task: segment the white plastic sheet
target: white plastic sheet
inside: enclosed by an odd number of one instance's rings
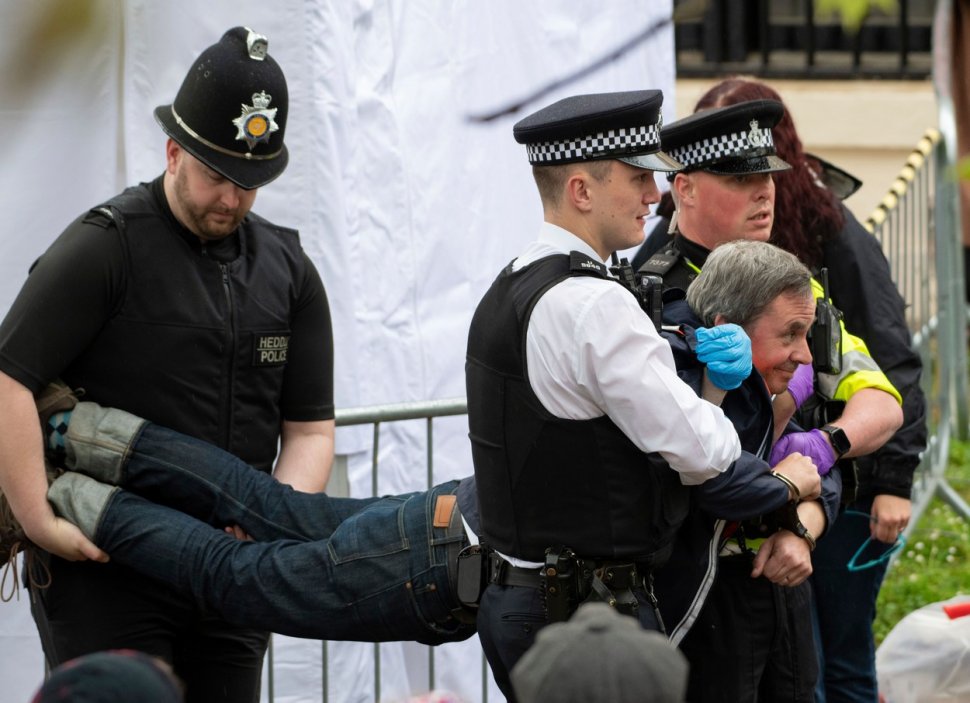
[[[959,595],[946,601],[930,604],[908,614],[897,623],[876,651],[876,667],[880,693],[886,703],[965,703],[970,700],[970,615],[952,618],[944,612],[944,606],[970,603],[970,595]]]
[[[485,124],[468,117],[507,106],[598,59],[671,12],[671,0],[576,3],[561,0],[466,2],[431,0],[207,0],[123,0],[0,0],[0,128],[4,136],[0,189],[4,226],[0,241],[0,312],[7,310],[33,261],[74,217],[133,182],[153,179],[164,169],[164,136],[150,115],[155,106],[171,102],[192,59],[231,26],[246,25],[268,36],[270,51],[287,73],[291,99],[286,137],[292,163],[280,179],[260,191],[254,210],[277,222],[297,228],[327,287],[334,318],[337,405],[346,407],[463,396],[465,337],[474,306],[498,271],[535,236],[541,213],[523,148],[510,137],[513,123],[530,111],[567,94],[660,87],[668,97],[665,118],[673,121],[673,46],[670,26],[593,74],[549,93],[519,112]],[[43,674],[25,599],[0,606],[0,672],[4,700],[27,700]],[[381,436],[381,494],[425,488],[425,425],[416,422],[385,426]],[[273,682],[277,702],[322,701],[321,644],[279,638],[274,654],[279,673]],[[328,683],[330,701],[374,700],[372,645],[330,644],[334,670]],[[396,698],[428,688],[425,650],[403,645],[381,647],[382,698]],[[436,685],[477,701],[481,690],[478,640],[436,650]],[[471,473],[465,418],[449,418],[435,425],[435,483]],[[351,491],[370,495],[370,431],[341,430],[337,450],[351,456]]]

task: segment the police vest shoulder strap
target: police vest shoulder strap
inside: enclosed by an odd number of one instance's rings
[[[119,232],[125,233],[129,221],[133,221],[146,216],[160,216],[158,208],[145,185],[130,187],[103,203],[91,209],[85,219],[85,223],[96,224],[105,228],[113,226],[117,228]]]
[[[115,208],[105,205],[101,205],[90,210],[83,219],[83,224],[89,224],[98,226],[105,229],[114,226],[123,231],[125,227],[125,220],[123,215]]]
[[[608,278],[608,272],[607,268],[604,264],[581,252],[575,251],[571,251],[569,255],[570,259],[569,264],[569,269],[571,274],[588,275],[592,275],[604,278]]]

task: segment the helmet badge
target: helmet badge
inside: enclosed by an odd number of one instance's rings
[[[251,152],[258,143],[267,142],[271,134],[279,129],[275,119],[277,108],[268,108],[273,97],[262,91],[252,95],[253,106],[242,104],[242,114],[233,120],[233,124],[238,128],[236,140],[245,140]]]

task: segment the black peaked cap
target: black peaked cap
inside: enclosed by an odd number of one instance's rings
[[[662,147],[674,158],[684,164],[685,171],[702,170],[720,174],[731,174],[782,171],[791,167],[776,155],[772,130],[784,114],[784,107],[780,102],[772,100],[755,100],[697,112],[664,127],[662,131]]]
[[[658,90],[631,91],[581,95],[564,98],[526,117],[514,125],[513,134],[516,141],[527,146],[530,164],[539,165],[552,165],[604,159],[619,159],[638,167],[666,171],[679,170],[679,165],[660,150],[661,113],[663,94]]]

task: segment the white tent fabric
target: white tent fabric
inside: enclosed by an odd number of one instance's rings
[[[104,0],[1,0],[0,129],[5,136],[0,201],[7,225],[0,239],[0,313],[13,301],[29,266],[72,218],[133,182],[152,179],[162,171],[164,136],[150,114],[155,105],[170,103],[193,58],[231,26],[246,25],[264,34],[289,80],[290,112],[286,135],[292,162],[282,178],[261,190],[254,210],[271,219],[297,228],[328,289],[334,320],[338,408],[463,396],[465,336],[474,306],[500,268],[534,237],[541,215],[523,148],[510,137],[512,124],[530,111],[568,94],[656,87],[666,92],[666,119],[673,120],[673,43],[670,25],[605,66],[526,105],[520,111],[483,124],[468,119],[509,105],[597,60],[671,12],[671,1],[578,4],[559,0],[471,2],[423,0],[222,0],[196,1]],[[330,680],[321,676],[321,643],[275,638],[273,696],[279,702],[320,701],[326,684],[330,702],[375,700],[373,645],[329,643]],[[27,700],[44,675],[40,651],[24,597],[0,607],[0,676],[6,701]],[[381,435],[379,493],[397,493],[426,487],[425,426],[420,421],[386,426]],[[429,687],[426,648],[392,644],[380,647],[381,699],[398,700]],[[475,639],[435,651],[435,684],[472,701],[481,698],[480,647]],[[471,473],[464,418],[448,418],[435,424],[435,483]],[[337,452],[349,456],[351,492],[370,495],[370,431],[350,428],[339,431]]]

